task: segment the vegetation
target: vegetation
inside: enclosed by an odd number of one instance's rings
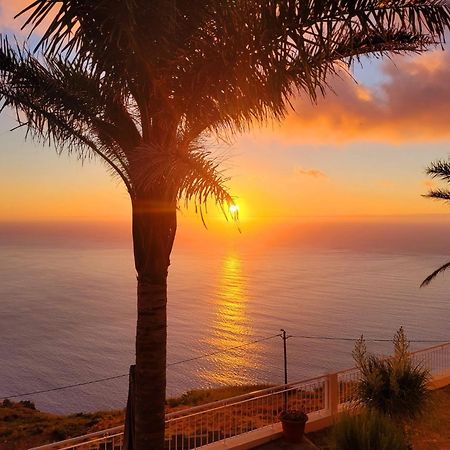
[[[98,431],[124,424],[124,410],[99,411],[91,413],[80,413],[68,415],[59,415],[42,412],[37,410],[32,402],[28,401],[15,402],[5,399],[0,405],[0,450],[20,450]],[[243,385],[204,389],[191,390],[180,396],[168,399],[166,405],[166,412],[178,410],[225,399],[231,397],[271,387],[267,385]]]
[[[167,400],[168,406],[172,408],[182,406],[195,406],[203,404],[210,403],[232,397],[241,395],[255,391],[265,389],[271,387],[271,385],[263,384],[258,384],[256,385],[249,385],[229,386],[205,389],[195,389],[188,391],[179,397],[175,398],[171,398]]]
[[[433,178],[437,179],[436,178],[448,183],[450,182],[450,161],[441,161],[432,162],[428,168],[427,167],[426,173]],[[447,201],[450,200],[450,189],[437,188],[439,189],[432,189],[424,196],[431,198]],[[421,287],[427,286],[438,274],[442,273],[450,267],[450,262],[447,262],[434,271],[427,277],[424,280],[421,284]]]
[[[7,400],[0,404],[0,450],[20,450],[73,437],[91,432],[113,427],[123,423],[124,411],[101,411],[93,413],[80,413],[64,416],[38,411],[30,402],[24,401],[15,403]]]
[[[450,448],[450,429],[448,425],[450,422],[450,386],[445,387],[431,392],[431,403],[433,407],[422,417],[412,423],[410,430],[409,437],[412,443],[412,448],[420,450],[441,450]],[[308,438],[314,442],[317,446],[323,450],[335,450],[333,439],[333,429],[329,428],[308,434]]]
[[[450,26],[450,9],[443,0],[313,0],[308,2],[295,0],[153,0],[34,0],[22,13],[27,28],[45,27],[34,51],[11,44],[5,37],[0,46],[0,93],[3,109],[8,106],[15,111],[18,123],[32,137],[55,147],[58,152],[75,152],[80,158],[97,157],[125,184],[131,199],[135,265],[137,273],[137,302],[136,373],[134,400],[134,447],[138,450],[162,450],[164,439],[164,411],[166,376],[166,337],[167,274],[177,226],[177,208],[180,201],[193,202],[202,215],[207,199],[214,198],[224,210],[235,202],[224,185],[225,179],[204,144],[211,135],[229,135],[246,129],[256,123],[284,117],[290,106],[291,96],[300,93],[314,100],[319,93],[325,93],[329,76],[336,73],[339,63],[351,64],[360,55],[425,51],[430,46],[443,41],[445,32]]]
[[[336,450],[407,450],[407,445],[402,430],[397,427],[389,418],[375,411],[366,411],[357,415],[344,414],[333,428],[332,437],[332,448]]]
[[[414,419],[423,414],[430,397],[430,392],[428,388],[430,377],[429,371],[420,365],[413,362],[409,354],[409,343],[402,327],[393,338],[394,348],[394,354],[392,358],[381,357],[368,353],[363,336],[357,343],[353,352],[353,356],[361,373],[362,377],[357,386],[357,397],[366,407],[396,420],[407,420]]]

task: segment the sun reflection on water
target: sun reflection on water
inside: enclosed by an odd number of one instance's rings
[[[238,253],[230,253],[223,258],[218,286],[214,301],[215,311],[214,318],[206,343],[212,352],[218,351],[219,353],[209,357],[207,367],[205,367],[202,375],[204,379],[215,384],[244,384],[257,382],[252,372],[257,368],[257,344],[229,351],[231,347],[239,346],[252,340],[252,330],[251,319],[248,314],[247,307],[248,301],[246,277],[244,273],[242,259]]]

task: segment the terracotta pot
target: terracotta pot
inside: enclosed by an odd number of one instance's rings
[[[302,440],[304,434],[306,421],[293,421],[289,420],[281,419],[283,434],[285,440],[290,443],[300,443]]]

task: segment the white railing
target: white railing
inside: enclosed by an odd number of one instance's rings
[[[337,372],[338,396],[337,404],[338,402],[338,408],[342,408],[355,400],[355,389],[360,379],[360,371],[355,368]]]
[[[417,364],[421,364],[428,369],[434,378],[443,376],[445,374],[450,370],[450,343],[446,343],[411,353],[413,361]]]
[[[278,422],[278,415],[284,409],[304,408],[309,414],[317,413],[327,408],[327,386],[325,377],[308,380],[304,382],[271,388],[238,397],[221,402],[205,405],[198,411],[191,410],[179,417],[169,418],[166,422],[166,447],[170,450],[189,450],[255,430]]]
[[[291,384],[274,387],[211,403],[167,414],[166,419],[166,450],[192,450],[219,441],[223,441],[277,423],[279,414],[284,409],[303,408],[308,414],[311,422],[315,418],[330,417],[346,404],[354,400],[354,389],[360,377],[359,371],[355,368]],[[123,426],[102,431],[64,441],[35,448],[30,450],[123,450]],[[450,372],[450,342],[412,353],[413,360],[429,369],[433,377],[438,377]]]

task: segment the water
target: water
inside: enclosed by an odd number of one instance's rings
[[[276,334],[284,327],[291,335],[335,336],[391,338],[401,324],[405,327],[410,338],[450,340],[448,280],[442,277],[425,289],[418,289],[419,282],[434,268],[446,261],[450,243],[442,240],[446,227],[411,228],[406,225],[380,230],[385,240],[376,238],[376,227],[364,226],[368,236],[358,240],[359,225],[330,238],[332,224],[318,232],[321,237],[307,243],[296,236],[258,246],[248,246],[227,242],[222,245],[188,246],[178,243],[172,259],[169,281],[169,364],[214,352],[209,357],[170,366],[168,373],[168,394],[175,395],[196,387],[241,383],[282,382],[282,340],[277,337],[235,350],[220,352],[242,344]],[[127,373],[134,354],[135,312],[135,280],[130,243],[126,234],[120,239],[101,231],[86,236],[68,228],[56,232],[16,227],[1,227],[0,243],[0,397],[46,389]],[[124,378],[63,390],[20,397],[33,400],[41,410],[64,413],[124,407],[128,381]],[[293,381],[352,366],[352,342],[292,338],[288,340],[289,377]],[[389,352],[390,344],[370,344],[375,351]],[[423,342],[413,348],[432,346]]]

